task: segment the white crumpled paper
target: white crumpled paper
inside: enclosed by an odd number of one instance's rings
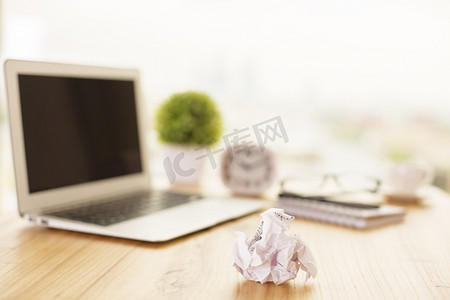
[[[299,236],[295,235],[288,236],[284,233],[289,229],[290,223],[295,217],[285,214],[283,209],[273,208],[261,214],[263,219],[259,228],[253,237],[247,239],[244,233],[236,232],[239,236],[233,246],[233,251],[234,267],[247,279],[262,283],[269,282],[273,282],[277,285],[296,277],[299,268],[306,272],[305,284],[310,277],[315,277],[317,273],[317,268],[315,260],[310,250]]]

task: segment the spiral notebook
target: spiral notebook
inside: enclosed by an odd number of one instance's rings
[[[405,213],[405,209],[401,207],[386,205],[370,205],[355,203],[351,203],[320,199],[310,199],[300,198],[292,194],[286,193],[281,193],[276,202],[275,207],[284,209],[286,213],[299,217],[328,223],[361,229],[371,228],[400,222],[404,219]]]

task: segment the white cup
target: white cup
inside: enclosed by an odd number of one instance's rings
[[[404,163],[394,163],[389,166],[387,170],[385,181],[389,194],[401,196],[415,196],[419,188],[426,184],[430,184],[434,176],[433,168],[429,164],[421,162],[406,162]]]

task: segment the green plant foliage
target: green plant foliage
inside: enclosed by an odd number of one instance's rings
[[[192,91],[182,93],[178,93],[173,95],[162,103],[156,113],[156,120],[155,129],[159,134],[159,138],[161,142],[171,143],[193,145],[211,145],[217,142],[222,134],[223,128],[221,115],[214,101],[207,95],[203,93]]]
[[[411,151],[409,150],[397,147],[391,147],[393,148],[389,149],[388,148],[387,157],[393,161],[398,162],[404,162],[409,160],[412,159],[413,156]]]

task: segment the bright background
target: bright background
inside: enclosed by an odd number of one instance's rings
[[[446,0],[282,0],[229,0],[225,1],[177,0],[156,1],[76,0],[0,0],[1,24],[0,53],[2,60],[10,58],[139,68],[141,72],[144,98],[146,102],[149,120],[158,104],[172,93],[193,89],[207,92],[221,106],[228,132],[255,124],[278,115],[282,117],[290,139],[289,143],[273,145],[280,155],[300,157],[307,159],[337,161],[349,166],[355,163],[355,154],[382,159],[417,158],[431,162],[438,170],[437,184],[446,189],[450,164],[450,2]],[[1,84],[1,192],[4,208],[14,187],[6,121],[4,83],[2,77]],[[159,147],[150,123],[151,151],[158,151]],[[332,159],[337,156],[345,159]]]

